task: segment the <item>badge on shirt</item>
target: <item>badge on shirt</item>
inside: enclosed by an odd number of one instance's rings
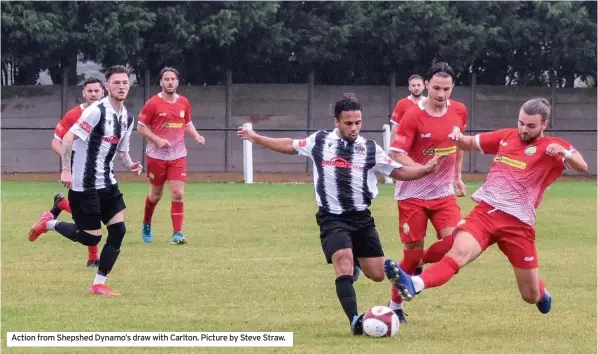
[[[184,118],[185,117],[185,113],[182,109],[180,112],[180,118]]]
[[[531,156],[535,154],[537,150],[537,147],[535,146],[528,146],[525,150],[525,154],[529,156]]]

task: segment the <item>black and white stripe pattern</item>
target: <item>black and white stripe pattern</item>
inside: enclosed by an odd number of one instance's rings
[[[113,163],[117,150],[128,151],[129,147],[130,134],[133,126],[133,119],[124,107],[120,115],[115,112],[107,97],[84,110],[79,121],[70,129],[79,139],[75,139],[74,148],[77,152],[73,160],[72,169],[73,181],[72,190],[79,191],[104,188],[117,183],[114,172]]]
[[[389,159],[384,151],[375,141],[366,139],[360,136],[352,143],[340,138],[336,130],[331,132],[321,130],[304,140],[295,140],[292,144],[301,155],[311,157],[314,163],[314,180],[317,204],[332,214],[338,214],[353,211],[362,211],[369,207],[372,200],[378,195],[376,172],[388,175],[396,168],[401,168],[399,164]]]

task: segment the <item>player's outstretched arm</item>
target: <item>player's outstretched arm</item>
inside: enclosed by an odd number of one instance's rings
[[[407,153],[403,151],[395,151],[391,150],[390,152],[390,156],[393,160],[398,162],[402,165],[404,166],[415,167],[421,167],[424,166],[416,162],[410,157],[409,157]]]
[[[448,135],[449,138],[457,148],[463,151],[470,151],[479,150],[475,140],[475,136],[467,136],[463,135],[463,133],[459,131],[455,131]]]
[[[403,166],[399,168],[394,169],[390,176],[394,179],[403,181],[416,180],[436,171],[440,162],[447,157],[445,156],[441,156],[437,155],[429,161],[425,165],[413,166]]]
[[[562,156],[563,159],[566,166],[567,167],[572,170],[579,173],[586,173],[588,169],[587,164],[584,159],[582,155],[577,151],[573,151],[565,149],[562,145],[556,143],[552,143],[547,146],[546,150],[546,154],[550,156]]]
[[[260,135],[245,126],[241,126],[238,131],[238,135],[241,139],[250,141],[256,144],[261,145],[271,150],[278,152],[287,154],[292,155],[298,154],[297,150],[293,146],[293,139],[287,138],[273,138],[265,136]]]

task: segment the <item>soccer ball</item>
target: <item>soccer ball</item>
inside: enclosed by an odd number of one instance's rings
[[[364,315],[362,325],[364,334],[371,337],[394,337],[399,333],[400,322],[398,317],[393,310],[385,306],[374,306]]]

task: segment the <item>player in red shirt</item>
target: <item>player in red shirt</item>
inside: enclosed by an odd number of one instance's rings
[[[545,190],[561,175],[565,168],[580,172],[587,172],[587,165],[580,153],[570,144],[561,138],[544,136],[550,114],[550,105],[546,99],[536,98],[525,102],[520,109],[517,129],[505,129],[473,136],[466,136],[457,131],[448,135],[457,147],[466,151],[478,150],[483,153],[495,155],[492,165],[485,182],[471,197],[477,204],[470,213],[457,227],[453,246],[441,260],[428,268],[419,276],[410,276],[392,260],[386,261],[385,268],[387,276],[408,300],[424,289],[441,286],[449,280],[463,267],[474,260],[492,244],[497,243],[499,248],[508,258],[513,268],[520,293],[525,302],[536,305],[539,311],[544,314],[550,312],[552,299],[538,273],[538,263],[534,227],[537,208],[542,200]]]
[[[61,156],[62,148],[62,138],[79,119],[84,109],[94,102],[102,98],[104,93],[101,80],[93,77],[88,77],[83,84],[82,95],[86,103],[78,105],[67,112],[60,120],[54,131],[54,137],[51,143],[52,150],[59,156]],[[61,194],[55,194],[54,199],[53,206],[50,211],[56,220],[62,210],[71,213],[70,206],[68,200]],[[98,245],[88,247],[88,256],[87,267],[97,267],[99,263]],[[29,232],[29,240],[34,239],[39,236],[33,225]],[[37,221],[34,226],[38,224]]]
[[[424,88],[425,90],[423,78],[419,75],[411,75],[408,80],[408,88],[410,92],[410,95],[399,100],[396,104],[391,116],[390,122],[392,125],[392,131],[391,139],[394,138],[400,122],[406,112],[415,107],[427,97],[422,95]]]
[[[435,154],[448,156],[439,167],[436,172],[416,181],[396,181],[395,193],[399,215],[399,234],[404,247],[401,266],[409,275],[421,271],[420,266],[425,263],[433,263],[439,261],[450,248],[452,244],[452,232],[461,218],[461,212],[455,196],[464,196],[466,191],[461,178],[461,171],[464,151],[458,150],[447,136],[454,131],[466,131],[467,109],[463,103],[449,99],[454,85],[454,74],[452,69],[447,63],[441,62],[432,65],[427,74],[426,87],[428,91],[428,98],[409,110],[403,117],[390,149],[394,160],[407,166],[417,166],[426,164]],[[402,298],[397,290],[392,286],[389,307],[396,312],[402,322],[406,322],[403,310]],[[424,239],[426,235],[428,220],[432,222],[437,234],[438,241],[424,251]]]
[[[171,195],[171,216],[173,231],[172,244],[185,244],[186,240],[182,233],[183,215],[184,209],[183,205],[184,185],[186,177],[186,158],[187,152],[184,140],[185,133],[192,135],[198,144],[204,144],[205,140],[196,130],[191,120],[191,107],[189,101],[184,97],[176,93],[179,82],[179,73],[175,68],[166,67],[160,71],[160,84],[163,91],[146,102],[140,113],[138,123],[138,132],[149,141],[146,149],[147,165],[147,175],[151,185],[150,192],[146,199],[142,231],[142,239],[147,243],[152,242],[151,222],[155,207],[162,197],[164,184],[168,179]]]

